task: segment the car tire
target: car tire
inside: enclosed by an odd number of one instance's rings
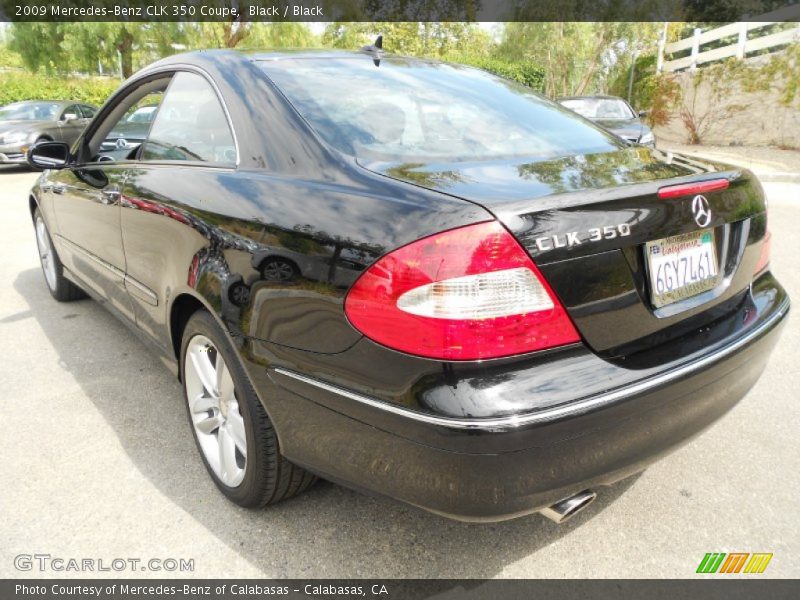
[[[53,298],[60,302],[68,302],[86,298],[86,293],[79,287],[63,275],[63,266],[54,247],[45,222],[38,207],[34,212],[33,217],[37,246],[45,282]]]
[[[260,269],[262,277],[265,281],[274,282],[286,282],[295,280],[299,273],[299,269],[295,263],[291,260],[273,256],[266,259],[262,264]]]
[[[208,312],[201,310],[194,313],[185,326],[182,339],[180,367],[187,413],[195,441],[209,475],[225,496],[238,505],[250,508],[263,507],[289,498],[309,488],[316,480],[315,476],[290,462],[282,455],[275,430],[248,377],[232,345],[219,324]]]

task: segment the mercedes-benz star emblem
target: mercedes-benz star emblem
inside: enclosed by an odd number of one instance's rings
[[[696,195],[692,202],[692,209],[695,221],[699,227],[706,227],[711,221],[712,216],[708,201],[703,195]]]

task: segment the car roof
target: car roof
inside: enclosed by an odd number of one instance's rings
[[[435,59],[401,56],[381,51],[378,53],[362,50],[305,49],[268,50],[211,49],[192,51],[173,55],[161,59],[144,68],[133,76],[137,77],[161,68],[182,64],[196,64],[200,62],[208,62],[215,63],[220,66],[229,65],[231,61],[245,63],[253,63],[276,62],[284,60],[335,60],[339,59],[370,60],[379,59],[383,61],[391,62],[441,64],[441,61]]]
[[[424,57],[417,57],[393,54],[382,51],[377,53],[367,50],[355,51],[349,50],[311,49],[300,49],[298,50],[264,51],[239,51],[247,60],[256,63],[280,62],[286,60],[301,60],[318,61],[351,59],[355,61],[372,61],[378,59],[387,63],[401,63],[405,65],[443,64],[445,61]]]
[[[353,58],[364,58],[371,55],[364,52],[341,50],[319,49],[299,49],[295,50],[266,51],[258,50],[241,51],[242,55],[248,58],[252,61],[269,61],[305,59],[330,59]],[[382,55],[382,57],[390,57],[387,55]]]

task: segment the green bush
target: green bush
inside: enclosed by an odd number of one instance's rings
[[[485,56],[456,55],[447,57],[448,62],[464,64],[482,69],[532,88],[543,93],[545,81],[545,70],[537,65],[530,62],[521,61],[517,62],[508,62],[504,60]]]
[[[13,51],[8,48],[7,44],[0,42],[0,65],[4,68],[23,68],[23,62],[21,57],[18,53]]]
[[[0,106],[19,101],[40,99],[49,100],[68,100],[100,106],[106,100],[109,95],[119,87],[120,81],[116,79],[106,78],[76,78],[58,77],[22,72],[5,71],[0,73]]]

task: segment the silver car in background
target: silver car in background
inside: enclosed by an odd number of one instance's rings
[[[603,127],[619,137],[630,143],[636,143],[655,148],[656,142],[654,134],[648,125],[644,123],[643,118],[647,115],[647,111],[635,111],[630,104],[621,98],[613,96],[570,96],[556,99],[560,104]]]
[[[68,101],[32,100],[13,103],[0,108],[0,164],[8,163],[25,164],[27,150],[38,141],[62,141],[72,145],[97,111],[95,106]]]

